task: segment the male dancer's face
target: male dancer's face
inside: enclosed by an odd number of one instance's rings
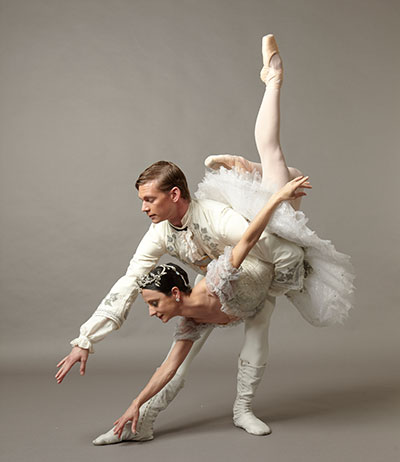
[[[176,201],[174,201],[174,195],[170,192],[164,192],[158,189],[157,181],[152,181],[139,186],[138,193],[139,198],[142,202],[142,211],[150,218],[153,223],[158,223],[167,220],[171,221],[175,218],[176,210]]]

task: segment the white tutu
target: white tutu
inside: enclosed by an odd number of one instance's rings
[[[354,271],[348,255],[338,252],[329,240],[320,239],[317,234],[306,226],[308,220],[302,211],[295,211],[289,203],[283,202],[276,209],[267,227],[267,231],[294,242],[303,248],[305,252],[304,262],[306,275],[302,289],[289,291],[285,294],[307,321],[316,326],[325,326],[341,323],[348,317],[348,313],[353,304],[354,278]],[[269,190],[261,186],[261,178],[258,172],[248,173],[242,173],[222,167],[216,171],[207,171],[195,194],[197,199],[210,199],[227,204],[247,219],[252,220],[261,209],[274,191],[273,186]]]

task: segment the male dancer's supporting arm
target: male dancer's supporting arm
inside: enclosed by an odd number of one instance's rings
[[[126,274],[118,280],[90,318],[81,326],[79,337],[71,341],[72,351],[56,365],[60,368],[55,376],[57,383],[61,383],[75,363],[80,361],[80,374],[84,375],[89,353],[94,353],[93,344],[103,339],[111,332],[120,328],[127,317],[131,307],[138,294],[138,288],[137,281],[143,274],[147,274],[151,269],[155,267],[159,259],[166,251],[164,241],[158,232],[156,225],[152,225],[143,238],[130,262]]]

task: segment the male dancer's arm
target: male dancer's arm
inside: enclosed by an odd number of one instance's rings
[[[114,330],[119,329],[127,317],[131,307],[138,294],[138,280],[143,274],[147,274],[157,263],[160,257],[166,253],[164,238],[160,231],[161,225],[151,225],[138,247],[130,263],[125,275],[118,280],[93,314],[81,327],[79,336],[70,342],[73,347],[71,353],[58,363],[59,370],[55,377],[58,383],[61,383],[65,376],[76,362],[81,362],[80,374],[84,375],[88,353],[94,353],[93,344],[101,340]]]
[[[141,241],[129,265],[125,275],[116,282],[88,321],[81,326],[79,337],[71,341],[72,345],[88,349],[92,354],[93,350],[93,344],[103,339],[107,334],[113,330],[119,329],[127,318],[131,307],[138,294],[138,288],[137,281],[143,275],[148,273],[157,263],[159,259],[166,251],[163,237],[155,225],[151,225],[148,231]],[[110,320],[113,324],[108,324]]]

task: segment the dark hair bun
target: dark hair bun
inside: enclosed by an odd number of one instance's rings
[[[173,287],[178,287],[183,292],[190,292],[191,288],[189,284],[189,280],[187,272],[178,265],[173,263],[166,263],[158,266],[140,279],[139,286],[142,289],[156,290],[169,295]]]

